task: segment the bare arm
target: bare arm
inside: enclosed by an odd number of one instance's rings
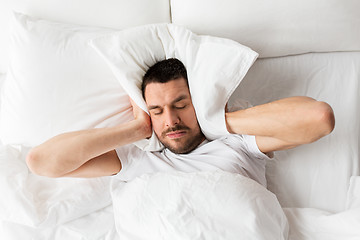
[[[251,135],[255,135],[257,144],[260,150],[265,153],[273,151],[291,148],[299,145],[313,142],[328,134],[333,130],[335,122],[334,115],[331,107],[326,102],[320,102],[308,97],[290,97],[250,108],[230,113],[226,113],[226,122],[229,133],[234,133]]]
[[[54,177],[70,176],[83,177],[96,177],[116,174],[121,168],[121,164],[114,149],[127,144],[149,137],[151,134],[151,127],[150,118],[139,108],[135,105],[134,110],[134,120],[115,127],[92,129],[66,133],[57,136],[32,149],[28,155],[26,161],[31,171],[39,175]]]

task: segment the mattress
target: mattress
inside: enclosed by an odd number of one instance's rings
[[[289,239],[355,239],[360,236],[359,228],[360,186],[359,172],[360,126],[360,68],[360,52],[340,53],[315,53],[257,60],[231,98],[230,102],[240,98],[248,100],[254,105],[290,96],[303,95],[327,102],[334,108],[336,123],[333,133],[317,142],[289,150],[276,152],[274,157],[267,165],[267,174],[268,188],[277,198],[289,222]],[[119,239],[114,218],[118,213],[113,210],[111,183],[114,179],[110,177],[91,179],[51,179],[35,176],[29,172],[25,164],[25,157],[28,149],[22,146],[1,146],[0,155],[0,189],[2,198],[0,216],[1,222],[0,233],[1,239],[55,239]],[[94,194],[100,190],[101,194]]]

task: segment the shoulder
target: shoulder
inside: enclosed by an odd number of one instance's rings
[[[222,142],[235,150],[248,153],[249,154],[254,157],[262,159],[270,159],[268,158],[273,156],[272,155],[268,155],[261,152],[258,146],[256,141],[256,137],[252,135],[234,134],[229,134],[218,139],[218,141]]]
[[[228,134],[228,135],[221,137],[218,139],[217,139],[213,141],[218,141],[226,144],[231,146],[235,145],[237,146],[246,144],[247,140],[248,141],[250,140],[245,136],[247,135],[235,134]]]
[[[121,162],[125,161],[129,161],[130,159],[138,157],[144,153],[145,152],[133,144],[128,144],[123,146],[122,146],[115,149],[116,152]]]

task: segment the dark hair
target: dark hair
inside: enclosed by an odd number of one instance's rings
[[[149,68],[145,74],[143,78],[142,87],[141,85],[143,97],[145,98],[145,89],[148,83],[164,83],[181,78],[185,78],[187,85],[188,83],[187,72],[185,67],[183,63],[179,60],[175,58],[168,58],[170,59],[163,60],[158,62]]]

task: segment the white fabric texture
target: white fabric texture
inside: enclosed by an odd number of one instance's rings
[[[0,6],[0,28],[2,29],[0,32],[0,74],[3,74],[7,72],[8,62],[9,61],[8,56],[8,47],[10,42],[9,31],[9,19],[11,15],[8,9],[8,6],[3,3],[6,1],[1,1]]]
[[[223,0],[171,0],[172,23],[187,27],[195,33],[229,38],[248,46],[260,54],[260,58],[290,55],[312,52],[359,51],[360,47],[360,1],[356,0],[304,0],[300,1],[296,0],[259,1],[247,0],[227,0],[225,4]]]
[[[360,176],[352,176],[350,180],[350,184],[349,189],[347,195],[346,209],[353,209],[360,208]]]
[[[315,240],[355,240],[360,239],[360,208],[349,209],[349,210],[338,213],[333,213],[318,209],[312,208],[283,208],[289,222],[289,240],[300,240],[298,239]]]
[[[275,196],[260,184],[242,175],[220,171],[212,172],[183,173],[179,172],[167,173],[146,174],[125,184],[119,181],[113,181],[112,194],[115,216],[115,225],[121,239],[127,240],[140,239],[158,240],[163,239],[186,240],[198,239],[209,240],[228,240],[237,239],[276,240],[287,239],[288,229],[287,220]]]
[[[147,69],[159,61],[169,58],[177,58],[184,63],[187,70],[189,86],[192,100],[201,129],[208,139],[213,139],[228,134],[225,122],[225,105],[232,93],[241,81],[257,57],[257,53],[246,47],[231,40],[207,36],[198,36],[185,28],[169,24],[154,24],[125,30],[92,40],[91,44],[110,66],[118,80],[129,95],[143,110],[148,111],[141,92],[141,85],[142,79]],[[154,133],[150,140],[143,140],[137,144],[144,150],[159,150],[161,146]]]
[[[119,29],[146,24],[163,22],[170,23],[170,4],[168,0],[134,0],[130,1],[126,0],[78,0],[74,1],[70,0],[2,0],[0,3],[0,68],[0,73],[6,72],[9,64],[7,55],[13,53],[9,51],[10,37],[10,30],[12,11],[20,12],[35,17],[60,22]]]
[[[29,146],[35,146],[60,133],[88,128],[112,126],[133,119],[131,105],[127,95],[108,67],[87,43],[89,39],[113,32],[112,30],[51,22],[26,16],[18,13],[14,15],[11,51],[12,53],[10,68],[2,88],[1,100],[0,125],[1,139],[4,144],[21,144]]]
[[[265,166],[266,162],[269,158],[258,149],[254,136],[244,135],[227,135],[227,136],[214,140],[210,142],[206,140],[194,150],[187,154],[176,154],[167,149],[160,152],[153,152],[143,151],[132,145],[123,146],[116,150],[122,165],[121,171],[117,174],[117,178],[124,181],[128,181],[145,174],[160,172],[169,172],[178,171],[185,172],[208,171],[213,171],[220,170],[228,172],[237,173],[250,178],[256,181],[266,187],[265,170]]]
[[[9,221],[2,221],[0,228],[0,235],[1,239],[12,240],[26,239],[47,240],[62,240],[66,239],[73,240],[121,240],[117,234],[114,222],[114,215],[112,206],[110,206],[105,208],[63,224],[54,225],[42,228],[35,227],[31,227]]]
[[[0,113],[1,111],[1,98],[2,86],[6,76],[6,74],[1,74],[0,72]],[[1,130],[0,132],[0,136],[1,136]],[[1,138],[0,137],[0,142],[1,142]]]
[[[109,185],[110,177],[87,179],[81,179],[67,178],[53,179],[34,175],[30,173],[24,160],[28,150],[27,148],[18,149],[8,146],[3,146],[0,150],[0,186],[2,197],[0,199],[0,219],[6,221],[30,227],[48,228],[57,226],[79,218],[86,215],[108,206],[111,204],[110,190]]]

